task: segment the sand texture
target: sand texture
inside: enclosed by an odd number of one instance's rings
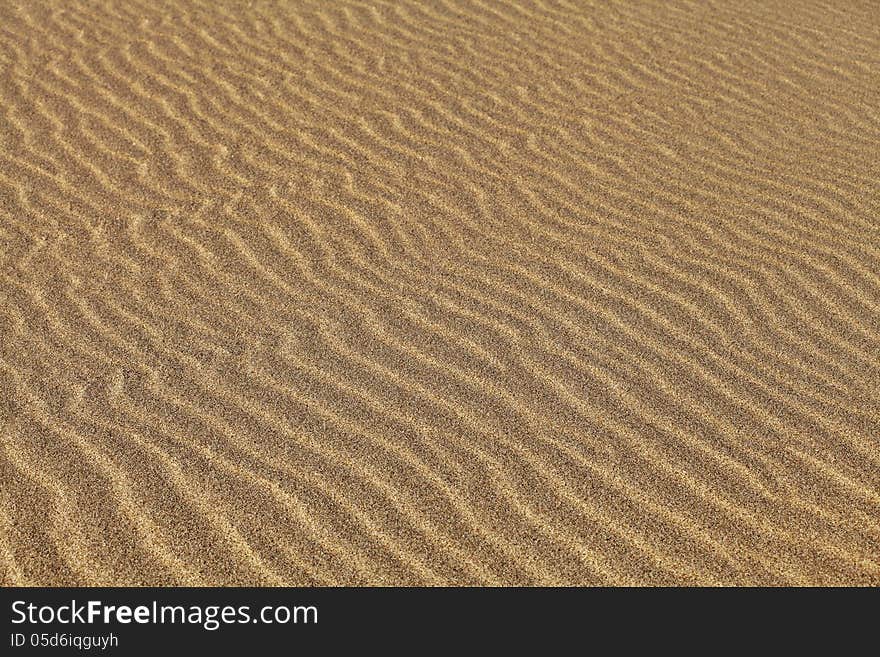
[[[0,5],[0,579],[4,584],[205,585],[880,585],[880,4],[872,1],[458,0],[423,1],[1,0]]]

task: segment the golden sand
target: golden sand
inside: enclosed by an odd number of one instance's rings
[[[4,584],[291,584],[880,584],[880,12],[876,2],[445,0],[434,2],[4,0],[0,8],[0,570]]]

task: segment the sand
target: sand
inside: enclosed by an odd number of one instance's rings
[[[0,577],[8,585],[880,585],[880,14],[876,2],[446,0],[434,2],[5,0],[0,8]]]

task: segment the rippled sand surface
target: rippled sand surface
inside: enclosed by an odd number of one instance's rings
[[[3,584],[409,585],[414,584],[880,584],[880,11],[876,2],[445,0],[434,2],[2,0],[0,14],[0,572]]]

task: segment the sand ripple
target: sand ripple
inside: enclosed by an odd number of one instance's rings
[[[43,1],[8,0],[0,4],[0,570],[4,584],[350,584],[880,584],[880,14],[873,2],[577,2],[566,0],[396,2]]]

